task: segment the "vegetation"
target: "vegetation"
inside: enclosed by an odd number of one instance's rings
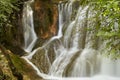
[[[0,27],[3,26],[4,23],[9,22],[11,22],[9,20],[10,16],[13,12],[14,9],[17,9],[17,7],[13,5],[13,4],[17,2],[17,0],[0,0]]]
[[[107,55],[111,55],[113,58],[117,58],[120,57],[120,44],[119,46],[120,42],[120,2],[116,0],[106,1],[102,0],[98,0],[96,8],[98,10],[98,14],[101,19],[101,22],[99,26],[97,26],[98,31],[97,36],[101,36],[106,42],[106,47],[108,50]]]
[[[4,36],[6,36],[5,34],[8,32],[9,33],[9,30],[7,30],[11,28],[9,27],[13,27],[12,24],[11,20],[15,18],[13,15],[14,11],[18,10],[17,6],[19,5],[17,4],[16,4],[18,0],[0,0],[0,43],[4,40]],[[9,35],[10,35],[11,34],[9,34]],[[9,37],[7,37],[7,38],[8,38]]]

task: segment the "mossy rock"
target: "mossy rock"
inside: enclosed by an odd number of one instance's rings
[[[13,54],[11,51],[7,50],[6,49],[7,56],[8,54],[9,56],[9,59],[7,59],[8,57],[8,56],[6,58],[2,51],[0,51],[0,80],[43,80],[42,78],[38,76],[36,72],[32,67],[30,64],[29,64],[22,58],[17,55]],[[16,78],[19,76],[19,79]],[[9,61],[7,60],[11,60]],[[21,75],[21,79],[20,78]]]
[[[15,65],[16,69],[21,73],[22,73],[23,77],[28,79],[24,79],[27,80],[42,80],[42,78],[38,76],[36,72],[32,67],[31,65],[27,63],[24,59],[16,55],[12,54],[10,54],[10,56],[14,65]]]

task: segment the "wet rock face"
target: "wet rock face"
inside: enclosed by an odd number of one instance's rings
[[[33,57],[31,61],[38,67],[40,71],[44,73],[48,73],[49,69],[50,65],[49,67],[49,62],[46,56],[45,50],[42,49],[42,50],[37,51],[36,53]]]
[[[31,61],[37,66],[42,73],[44,73],[48,74],[49,72],[49,68],[50,70],[51,62],[52,64],[55,58],[55,53],[53,47],[54,47],[54,43],[52,44],[46,47],[48,48],[44,49],[41,49],[36,52],[34,56],[33,56]]]
[[[52,1],[50,0],[35,0],[33,7],[34,13],[34,20],[35,30],[37,34],[38,37],[43,39],[50,38],[52,36],[56,35],[57,30],[57,26],[58,14],[57,5],[52,3]]]

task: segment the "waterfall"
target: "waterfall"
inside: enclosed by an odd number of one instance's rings
[[[41,46],[36,49],[32,51],[32,49],[37,39],[36,35],[34,31],[33,17],[32,14],[33,12],[31,7],[30,6],[31,2],[29,1],[25,3],[23,14],[24,32],[25,41],[25,45],[24,49],[30,53],[28,56],[24,56],[23,58],[30,64],[34,67],[33,68],[37,71],[37,74],[45,79],[52,79],[63,80],[66,78],[64,77],[68,77],[72,78],[70,80],[77,77],[78,80],[98,80],[98,78],[100,78],[99,80],[113,80],[111,79],[119,80],[115,77],[119,77],[120,75],[120,68],[119,70],[120,64],[120,60],[112,60],[108,58],[106,58],[100,54],[101,51],[104,46],[104,42],[101,41],[99,37],[96,37],[96,31],[94,28],[97,24],[97,20],[95,19],[88,20],[91,18],[95,16],[97,14],[96,13],[90,5],[84,6],[77,6],[80,7],[76,9],[76,11],[75,13],[73,8],[74,2],[75,1],[71,0],[66,3],[59,2],[61,3],[58,4],[59,18],[59,28],[58,32],[56,36],[54,36],[42,46]],[[32,59],[32,58],[39,50],[43,50],[45,51],[45,55],[49,63],[50,69],[49,67],[49,72],[46,74],[40,71],[43,71],[39,69],[28,59]],[[55,58],[53,62],[51,63],[49,60],[49,50],[47,50],[51,44],[54,44],[54,46],[52,47],[54,51],[53,52],[55,56]],[[93,29],[91,30],[87,30],[88,28]],[[38,53],[41,54],[41,52]]]
[[[23,11],[23,22],[24,32],[24,36],[25,46],[24,47],[25,51],[30,52],[31,52],[34,46],[37,39],[36,33],[35,33],[34,29],[33,16],[33,11],[31,7],[32,6],[30,6],[33,1],[33,0],[26,2],[25,3]]]

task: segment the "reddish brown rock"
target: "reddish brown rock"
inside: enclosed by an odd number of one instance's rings
[[[57,30],[57,26],[58,14],[57,5],[51,2],[53,1],[49,0],[35,0],[34,5],[34,23],[36,32],[39,38],[46,39],[51,37],[52,36],[56,35]]]

